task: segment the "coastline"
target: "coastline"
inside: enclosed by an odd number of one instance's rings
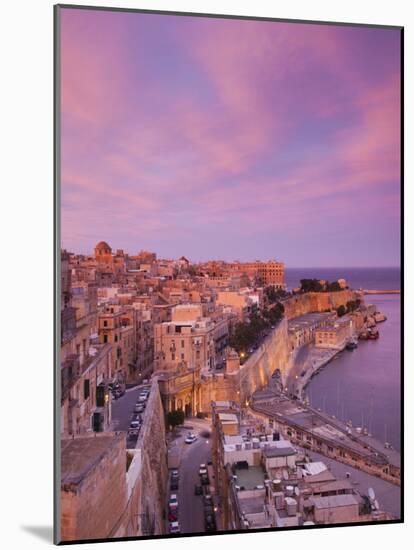
[[[362,291],[364,295],[378,295],[395,294],[399,294],[402,292],[398,289],[382,290],[375,290],[363,289]]]
[[[305,364],[301,370],[306,373],[302,377],[296,378],[293,384],[294,390],[294,396],[295,394],[300,401],[304,398],[303,393],[313,377],[323,368],[327,365],[340,353],[345,349],[346,343],[343,347],[336,349],[318,349],[314,347],[310,351],[310,357],[308,357]],[[321,355],[318,359],[317,355]]]

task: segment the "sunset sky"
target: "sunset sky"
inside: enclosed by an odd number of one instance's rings
[[[131,254],[143,249],[155,250],[159,257],[172,258],[184,255],[193,261],[215,258],[229,260],[279,259],[289,266],[399,266],[400,232],[400,30],[156,15],[152,14],[61,9],[61,131],[62,246],[74,252],[89,253],[100,239]]]

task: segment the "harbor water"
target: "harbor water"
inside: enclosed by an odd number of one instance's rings
[[[400,367],[401,354],[400,345],[400,295],[376,295],[366,297],[366,303],[372,303],[387,316],[387,321],[378,324],[380,335],[379,340],[360,341],[357,349],[350,351],[344,350],[328,364],[312,379],[307,388],[306,393],[312,405],[344,421],[352,421],[353,426],[365,428],[380,441],[387,442],[400,451],[401,434]]]

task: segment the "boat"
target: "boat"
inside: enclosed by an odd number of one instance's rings
[[[379,337],[379,333],[378,329],[374,328],[375,329],[370,329],[368,332],[368,339],[378,339]]]
[[[351,341],[347,342],[346,347],[347,350],[353,350],[359,346],[355,340],[349,340]]]
[[[382,322],[386,321],[387,317],[382,313],[378,311],[374,314],[374,319],[376,323]]]
[[[368,331],[362,331],[359,335],[359,339],[362,340],[367,340],[368,338]]]

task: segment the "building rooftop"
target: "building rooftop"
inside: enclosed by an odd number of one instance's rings
[[[358,505],[358,501],[354,495],[348,494],[344,494],[342,495],[329,496],[321,497],[313,497],[309,500],[314,504],[315,508],[322,509],[332,508],[339,507],[347,506]]]
[[[104,433],[65,439],[61,440],[61,485],[79,484],[113,447],[119,445],[124,438],[125,440],[125,434],[119,433]]]
[[[244,487],[245,490],[252,490],[259,486],[264,486],[264,472],[262,466],[251,466],[247,468],[236,468],[235,473],[237,477],[236,483],[240,488]],[[263,502],[263,496],[262,498],[262,504]]]
[[[264,499],[262,495],[257,497],[241,498],[239,500],[240,507],[242,514],[246,515],[251,514],[258,514],[263,512],[264,508]]]
[[[307,476],[304,479],[305,483],[309,484],[320,483],[324,482],[333,481],[336,479],[334,475],[328,470],[326,470],[319,473]]]
[[[311,313],[300,316],[289,320],[288,325],[289,330],[294,330],[300,328],[306,328],[328,319],[333,316],[331,312],[327,313]]]
[[[236,414],[230,413],[225,413],[219,412],[221,413],[218,413],[219,418],[222,423],[238,423],[238,418]]]
[[[263,450],[264,454],[266,458],[270,458],[290,456],[297,454],[297,453],[294,448],[290,445],[285,445],[287,446],[273,446],[265,447]]]

